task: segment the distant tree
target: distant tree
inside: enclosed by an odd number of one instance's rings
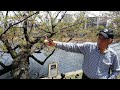
[[[115,34],[116,38],[119,38],[120,36],[120,11],[109,11],[106,13],[103,14],[105,15],[109,18],[111,23],[110,23],[108,27],[113,29],[114,30],[116,35]]]

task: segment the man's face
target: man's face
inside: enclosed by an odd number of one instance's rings
[[[108,39],[104,38],[100,33],[98,36],[98,42],[97,43],[99,48],[101,49],[105,49],[109,46],[108,45],[112,43],[112,39]]]

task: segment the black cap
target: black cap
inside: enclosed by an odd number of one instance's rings
[[[112,29],[104,29],[100,30],[100,32],[96,35],[101,34],[104,38],[108,39],[110,38],[113,39],[114,38],[114,34]]]

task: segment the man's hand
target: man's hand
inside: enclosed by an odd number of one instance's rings
[[[48,39],[47,36],[44,41],[45,44],[49,46],[56,46],[55,40],[54,42],[52,39]]]

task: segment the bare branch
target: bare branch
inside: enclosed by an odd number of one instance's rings
[[[49,11],[47,11],[48,15],[50,16],[51,24],[52,26],[53,24],[53,20],[51,15]]]
[[[3,10],[2,12],[1,10],[1,14],[4,19],[4,17]]]
[[[14,13],[18,18],[19,19],[21,18],[13,11]]]
[[[61,18],[56,25],[53,26],[54,29],[59,23],[60,21],[61,23],[61,21],[64,17],[67,11],[65,11],[65,12],[62,16]]]
[[[9,52],[7,51],[0,51],[0,52],[7,53]]]
[[[29,56],[32,58],[37,62],[42,65],[44,65],[44,64],[49,57],[54,53],[55,49],[54,49],[50,55],[49,53],[49,56],[42,62],[32,55]]]
[[[2,51],[1,52],[1,53],[0,57],[4,57],[2,56],[6,53]]]
[[[53,20],[51,15],[49,11],[46,12],[49,14],[51,20],[52,32],[54,32],[54,29],[56,25],[53,24],[54,21]],[[59,24],[59,21],[58,22]]]
[[[44,47],[45,49],[45,44],[43,42],[39,50],[34,52],[35,53],[41,53],[41,49],[42,51]]]
[[[0,76],[12,70],[13,68],[12,69],[12,64],[8,66],[3,67],[5,68],[1,70],[0,71]]]
[[[7,19],[8,15],[8,11],[7,10],[5,19]]]
[[[69,26],[59,29],[62,31],[64,29],[77,25],[83,23],[82,21],[80,22]],[[50,38],[58,32],[48,32],[43,29],[41,29],[47,33],[51,34],[50,35],[46,37]],[[36,40],[34,42],[30,42],[33,44],[37,43],[40,39],[45,37],[47,35],[44,35],[40,37],[36,37]],[[71,40],[73,38],[72,36]]]
[[[74,37],[73,35],[67,42],[71,41]]]
[[[18,45],[12,49],[15,50],[20,47],[22,46]]]
[[[49,53],[49,56],[43,61],[43,65],[49,57],[54,53],[56,49],[54,49],[50,55]]]
[[[38,42],[41,38],[45,38],[45,36],[49,37],[50,38],[55,34],[58,32],[47,32],[47,31],[45,32],[51,34],[49,36],[46,34],[42,35],[44,36],[37,37],[33,37],[37,39],[34,39],[36,40],[29,42],[33,45]],[[41,43],[43,43],[42,41]],[[45,30],[44,29],[44,31],[45,31]]]
[[[44,35],[40,37],[36,37],[36,40],[33,42],[30,43],[33,44],[37,43],[40,39],[45,37],[47,35]],[[59,29],[62,31],[64,29],[77,25],[84,22],[81,22],[83,21],[80,22],[69,26]],[[50,34],[50,35],[46,37],[50,38],[58,32],[46,32],[48,31],[42,30],[45,31],[45,32]],[[71,39],[73,38],[72,36]]]
[[[48,30],[49,31],[50,31],[47,25],[45,24]],[[42,18],[40,17],[39,17],[42,22],[43,22]],[[38,26],[37,25],[37,27],[38,27]]]
[[[9,26],[0,36],[1,39],[2,35],[6,33],[11,27],[20,23],[24,21],[30,17],[34,15],[40,13],[38,11],[34,13],[33,14],[28,16],[22,20]]]
[[[34,53],[41,53],[41,50],[37,50],[39,51],[35,51]]]
[[[34,44],[38,42],[42,37],[33,37],[36,38],[35,40],[30,42],[30,44],[34,45]]]
[[[50,55],[49,53],[49,56],[43,61],[43,65],[49,57],[54,54],[54,53],[56,49],[54,49]],[[67,42],[71,41],[73,37],[71,37]]]
[[[5,22],[4,26],[6,29],[7,25],[7,22],[8,12],[7,10],[5,18]]]
[[[28,56],[30,57],[40,64],[42,65],[45,64],[32,55]]]
[[[54,22],[60,13],[62,11],[59,11],[53,21]]]
[[[24,23],[23,27],[25,38],[27,42],[31,42],[29,40],[29,37],[27,33],[27,20],[25,20]]]
[[[73,26],[83,23],[82,21],[78,23],[76,23],[74,24],[66,27],[59,29],[62,30]]]
[[[5,66],[0,60],[0,64],[4,69],[5,67]]]

